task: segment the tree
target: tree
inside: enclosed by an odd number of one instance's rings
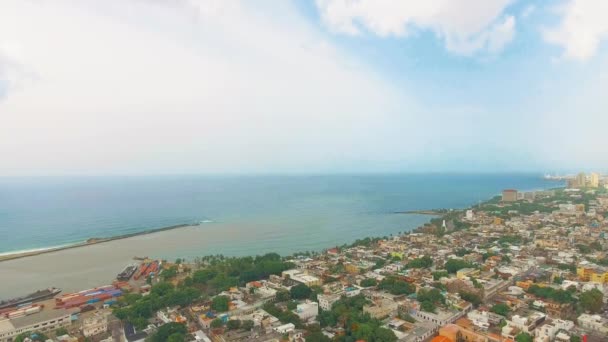
[[[493,307],[489,310],[499,315],[506,316],[507,316],[510,311],[510,309],[508,305],[503,303],[502,303],[491,306]]]
[[[309,287],[303,284],[297,284],[299,285],[293,286],[290,290],[290,294],[292,299],[307,299],[311,295],[312,291]]]
[[[435,312],[435,305],[430,301],[422,301],[420,307],[422,311],[431,312]]]
[[[228,321],[226,327],[230,330],[236,330],[240,328],[241,326],[241,321],[237,319],[232,320],[232,319]]]
[[[215,296],[212,301],[211,308],[217,312],[224,312],[228,311],[230,299],[226,296]]]
[[[381,327],[378,327],[374,332],[375,337],[374,340],[376,342],[392,342],[397,341],[397,338],[393,331],[389,329]]]
[[[433,259],[428,256],[422,256],[424,257],[414,259],[410,261],[407,265],[408,268],[427,268],[433,265]]]
[[[570,342],[581,342],[581,338],[579,336],[575,335],[574,335],[570,337]]]
[[[518,342],[533,342],[533,339],[531,335],[527,333],[523,332],[521,332],[515,337],[515,341]]]
[[[216,329],[214,328],[219,328],[223,326],[223,321],[221,319],[217,318],[210,323],[210,327]]]
[[[482,301],[478,294],[477,295],[473,293],[462,291],[458,293],[464,301],[465,300],[471,303],[475,306],[479,305]]]
[[[463,260],[455,259],[450,259],[446,262],[445,266],[445,270],[446,269],[448,273],[455,273],[459,270],[465,268],[471,268],[474,266],[473,265]]]
[[[61,327],[59,328],[55,331],[55,335],[57,336],[61,336],[69,334],[68,333],[67,329],[65,327]]]
[[[378,288],[390,292],[391,294],[398,295],[406,294],[407,295],[414,293],[416,288],[415,286],[409,283],[394,276],[390,276],[385,278],[378,284]]]
[[[19,335],[15,338],[14,342],[22,342],[28,338],[33,341],[44,341],[48,340],[47,335],[46,337],[43,333],[36,331],[34,332],[25,332]]]
[[[367,287],[376,286],[377,284],[377,283],[376,279],[372,278],[365,278],[367,279],[363,279],[360,283],[360,286],[363,287]]]
[[[583,292],[580,296],[580,304],[583,309],[592,313],[597,313],[601,312],[603,305],[603,293],[595,288],[588,291]]]
[[[167,342],[185,342],[185,338],[184,334],[178,333],[173,333],[168,337]]]
[[[150,342],[162,342],[169,341],[169,338],[172,338],[172,341],[184,341],[185,335],[187,333],[187,329],[185,325],[180,323],[172,322],[163,325],[159,327],[157,331],[150,338]]]
[[[254,322],[251,320],[243,320],[241,323],[241,328],[248,331],[252,330],[254,326]]]
[[[283,302],[289,300],[290,300],[291,296],[289,292],[290,291],[282,290],[284,289],[279,289],[276,294],[276,301],[279,302]]]

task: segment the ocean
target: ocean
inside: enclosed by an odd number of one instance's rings
[[[287,254],[304,250],[318,250],[369,236],[383,236],[411,230],[427,222],[430,216],[395,214],[396,211],[441,208],[463,208],[497,195],[504,187],[523,190],[544,189],[563,185],[558,182],[544,180],[540,174],[519,174],[414,174],[346,175],[186,176],[0,178],[0,253],[38,249],[80,242],[92,237],[108,237],[179,224],[203,222],[197,229],[221,231],[224,226],[232,227],[230,239],[204,249],[166,251],[164,256],[192,256],[221,253],[227,255],[256,254],[271,251]]]

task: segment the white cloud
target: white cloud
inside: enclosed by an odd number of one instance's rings
[[[331,31],[354,35],[360,34],[363,28],[382,37],[391,36],[405,37],[412,34],[418,30],[429,30],[445,41],[446,49],[457,54],[470,55],[480,51],[498,52],[513,39],[515,31],[515,17],[503,14],[505,8],[514,0],[437,0],[415,1],[383,0],[316,0],[323,21]]]
[[[608,38],[608,20],[605,19],[608,12],[608,1],[586,0],[569,0],[556,9],[558,14],[562,15],[562,19],[558,26],[545,30],[543,35],[545,40],[550,43],[561,46],[564,50],[564,57],[572,59],[583,60],[587,60],[595,55],[599,47],[602,40]]]
[[[403,127],[411,121],[411,107],[407,98],[348,55],[335,48],[289,4],[281,2],[264,9],[247,7],[248,2],[226,1],[44,1],[5,0],[0,3],[0,43],[4,56],[0,63],[0,83],[10,81],[9,92],[0,99],[0,174],[142,172],[304,171],[341,168],[373,168],[372,160],[378,163],[416,152],[415,141],[422,133],[404,134]],[[19,81],[28,73],[37,76],[26,83]]]

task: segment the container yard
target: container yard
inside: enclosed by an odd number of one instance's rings
[[[115,299],[116,297],[120,297],[122,294],[122,290],[112,285],[105,285],[107,286],[98,287],[74,293],[65,294],[55,298],[55,303],[57,308],[69,309],[78,307],[79,308],[84,306]]]
[[[154,276],[159,270],[160,266],[160,262],[157,260],[153,261],[145,261],[141,263],[139,268],[133,277],[134,280],[139,280],[140,278],[145,279],[150,275]]]

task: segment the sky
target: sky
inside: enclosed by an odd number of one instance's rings
[[[406,172],[479,172],[607,170],[608,86],[608,1],[591,0],[427,0],[423,1],[377,0],[295,0],[291,1],[175,0],[2,0],[0,4],[0,176],[107,174]]]

